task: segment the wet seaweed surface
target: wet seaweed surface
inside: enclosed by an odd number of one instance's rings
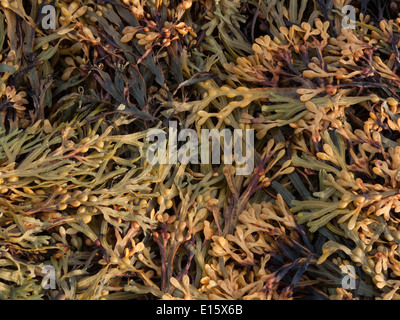
[[[400,299],[400,72],[400,1],[302,0],[52,0],[0,0],[0,299],[87,300],[181,300],[303,300]],[[219,163],[152,163],[146,156],[152,144],[147,138],[155,129],[167,133],[173,120],[179,130],[191,129],[200,141],[202,130],[254,130],[254,168],[247,176],[237,173],[244,165],[222,154]]]

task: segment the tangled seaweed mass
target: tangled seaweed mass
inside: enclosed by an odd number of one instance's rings
[[[207,300],[400,299],[400,1],[328,0],[1,0],[0,11],[0,299],[66,299]],[[201,130],[254,130],[254,170],[248,175],[237,174],[242,164],[223,155],[218,163],[152,163],[145,157],[152,144],[146,137],[153,129],[168,133],[170,120],[176,122],[179,130],[190,129],[200,138]],[[54,285],[44,285],[45,270],[54,270]],[[354,18],[350,20],[344,7],[354,8]]]

